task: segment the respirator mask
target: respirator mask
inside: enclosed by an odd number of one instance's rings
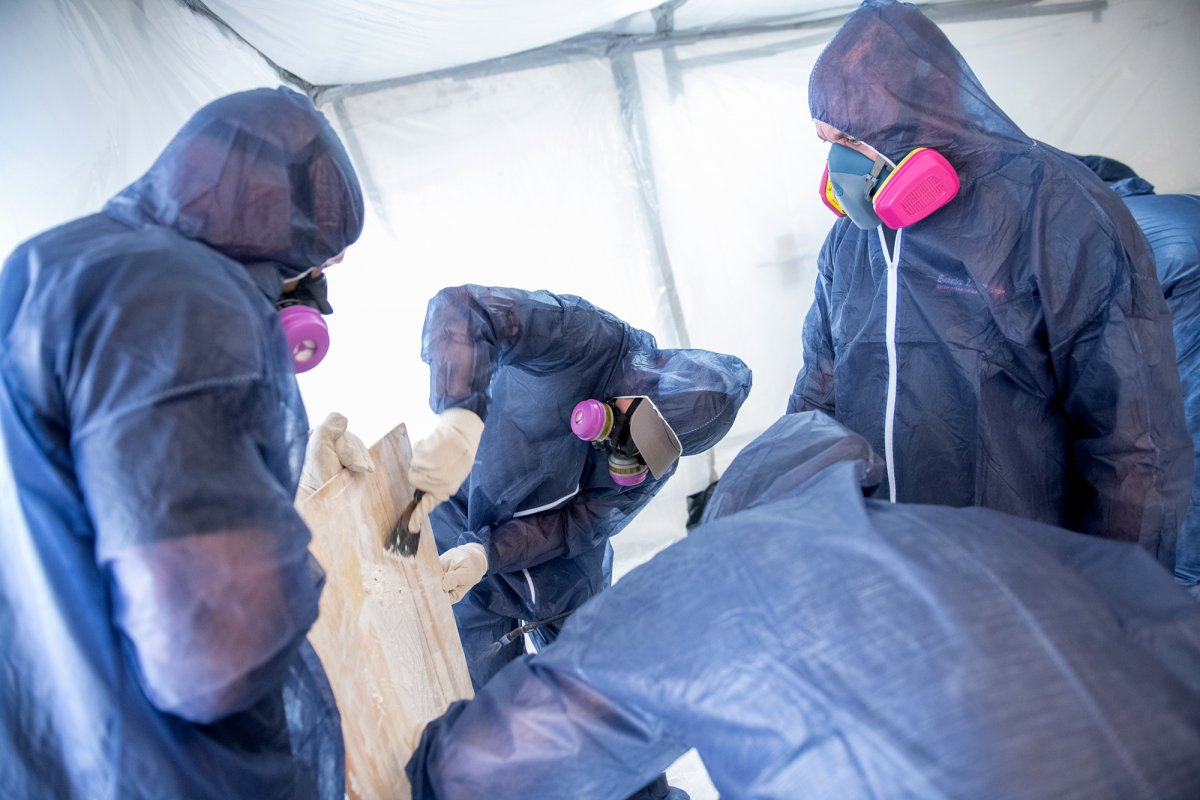
[[[324,274],[313,277],[311,272],[301,277],[295,287],[282,295],[276,303],[281,323],[292,355],[295,373],[303,373],[317,366],[328,352],[330,341],[328,328],[321,316],[331,314],[333,310],[327,299],[327,283]]]
[[[942,155],[928,148],[916,148],[896,165],[880,154],[874,160],[851,148],[835,143],[831,147],[826,166],[821,177],[819,192],[822,202],[838,216],[848,216],[859,229],[870,230],[882,224],[896,231],[925,218],[951,201],[959,190],[960,184],[956,171]]]
[[[682,454],[682,444],[653,402],[644,396],[614,398],[605,402],[594,399],[587,399],[577,404],[572,411],[570,425],[574,435],[607,453],[610,476],[618,485],[626,487],[638,486],[645,481],[648,473],[657,479],[665,475]]]

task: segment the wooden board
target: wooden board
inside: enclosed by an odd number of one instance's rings
[[[382,545],[413,493],[406,479],[412,452],[404,425],[399,425],[370,449],[376,471],[357,475],[344,470],[297,506],[313,532],[312,551],[328,575],[321,598],[319,618],[309,636],[328,674],[341,715],[346,751],[346,792],[353,800],[381,800],[411,797],[404,770],[418,731],[453,701],[473,694],[448,595],[441,588],[441,571],[431,530],[426,522],[415,558],[401,558],[385,551]]]

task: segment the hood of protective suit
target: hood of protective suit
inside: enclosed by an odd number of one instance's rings
[[[990,97],[948,38],[914,6],[887,0],[866,0],[845,22],[819,57],[809,78],[810,115],[862,141],[896,162],[918,146],[932,148],[947,158],[964,182],[998,167],[1011,156],[1029,149],[1033,143]]]
[[[631,338],[638,345],[631,348],[618,373],[620,377],[610,384],[613,396],[644,395],[650,397],[680,440],[684,455],[694,455],[706,451],[722,439],[731,427],[750,387],[750,372],[743,364],[732,362],[729,356],[700,349],[656,349],[653,337],[639,332]]]
[[[322,264],[359,238],[363,225],[365,204],[352,163],[328,122],[306,97],[288,88],[250,90],[221,98],[200,109],[182,128],[147,172],[109,201],[104,212],[134,226],[161,225],[206,244],[240,263],[274,262],[285,279]]]
[[[835,465],[843,465],[853,473],[866,494],[871,494],[883,479],[884,464],[864,438],[850,431],[824,413],[812,411],[785,415],[739,453],[726,470],[706,508],[702,522],[708,522],[740,511],[794,495],[810,479]]]

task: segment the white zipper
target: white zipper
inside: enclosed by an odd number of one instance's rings
[[[523,572],[526,578],[531,598],[531,609],[536,610],[537,601],[536,590],[528,569],[522,569]]]
[[[896,231],[895,246],[890,255],[881,223],[877,230],[887,267],[885,340],[888,359],[888,387],[885,410],[884,433],[885,460],[889,486],[890,499],[894,504],[897,500],[894,457],[894,424],[897,387],[897,355],[896,346],[898,291],[898,270],[903,228]]]

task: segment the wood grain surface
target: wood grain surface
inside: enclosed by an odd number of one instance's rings
[[[412,451],[404,425],[399,425],[370,449],[376,471],[354,475],[345,469],[296,505],[313,532],[312,551],[328,575],[320,603],[320,616],[309,636],[328,674],[341,715],[346,751],[346,792],[354,800],[381,800],[411,797],[404,769],[420,729],[455,700],[472,696],[472,690],[449,599],[441,588],[441,571],[431,530],[426,522],[415,558],[403,558],[387,553],[382,545],[413,493],[406,479]]]

